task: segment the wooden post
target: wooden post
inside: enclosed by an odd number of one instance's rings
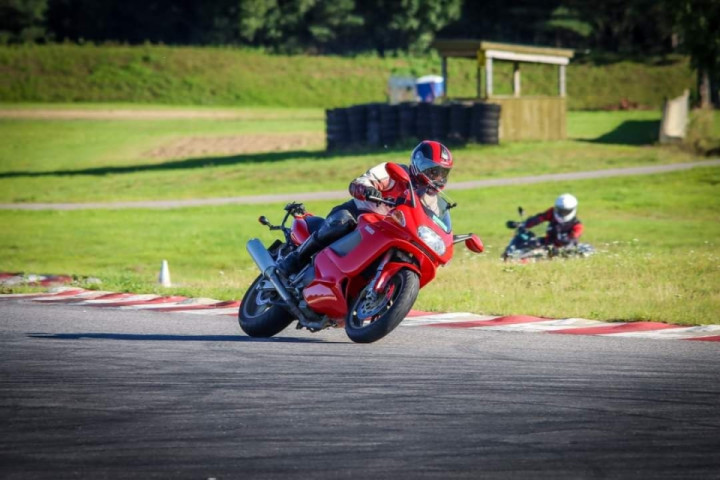
[[[477,98],[483,98],[483,72],[484,74],[483,69],[481,63],[478,62],[477,66],[476,81],[476,88]]]
[[[513,93],[514,97],[520,97],[521,95],[520,67],[519,62],[514,62],[513,79]]]
[[[448,85],[447,60],[447,57],[443,56],[442,59],[442,73],[444,89],[444,98],[448,98],[449,94]]]
[[[483,70],[483,66],[485,59],[484,50],[478,49],[476,53],[477,57],[476,68],[476,98],[480,99],[484,97],[483,80],[484,74]]]
[[[486,98],[490,98],[493,94],[493,64],[492,57],[487,56],[485,62],[485,75],[486,81],[485,88]]]
[[[566,66],[564,65],[559,65],[559,96],[561,97],[565,97],[566,95]]]

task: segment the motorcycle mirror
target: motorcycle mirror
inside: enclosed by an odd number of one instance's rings
[[[393,180],[406,183],[410,183],[410,177],[407,171],[402,167],[396,163],[388,162],[386,165],[386,170],[390,176]]]
[[[258,219],[259,223],[260,223],[267,226],[268,225],[270,225],[270,223],[265,216],[260,216]]]
[[[465,242],[466,247],[471,251],[475,253],[482,253],[484,250],[484,246],[480,238],[476,234],[471,234],[469,238]]]
[[[524,211],[522,206],[519,206],[518,209],[519,216],[522,218],[524,213]]]

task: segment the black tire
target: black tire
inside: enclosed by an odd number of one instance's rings
[[[381,297],[374,300],[369,299],[367,295],[371,288],[368,284],[354,301],[346,319],[345,330],[349,338],[355,343],[372,343],[384,337],[396,328],[408,314],[416,300],[420,289],[418,275],[413,271],[406,269],[402,269],[388,281],[386,288]]]
[[[493,130],[497,131],[499,127],[499,123],[498,119],[494,119],[490,120],[483,119],[474,123],[473,127],[475,131]]]
[[[498,121],[500,118],[500,112],[474,112],[472,116],[472,121]]]
[[[246,292],[239,307],[238,318],[239,324],[242,330],[248,335],[252,337],[270,337],[275,335],[284,329],[294,320],[287,311],[277,305],[267,303],[267,300],[272,300],[277,299],[277,294],[261,298],[264,292],[256,287],[263,281],[263,277],[259,276],[253,283]]]
[[[493,134],[491,133],[485,133],[479,134],[475,136],[475,142],[483,144],[499,144],[499,136],[497,132]]]

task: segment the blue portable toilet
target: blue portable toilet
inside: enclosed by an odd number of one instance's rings
[[[444,80],[442,76],[434,75],[427,75],[416,79],[416,90],[419,101],[428,103],[433,102],[436,98],[444,96]]]

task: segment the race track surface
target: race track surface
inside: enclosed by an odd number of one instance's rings
[[[717,343],[568,335],[525,334],[494,330],[400,327],[383,341],[369,345],[352,344],[340,329],[313,334],[289,329],[270,341],[244,337],[232,315],[205,316],[173,312],[90,308],[78,305],[45,305],[25,299],[0,299],[0,426],[0,477],[5,479],[52,478],[241,478],[245,479],[446,478],[720,478],[720,357]]]

